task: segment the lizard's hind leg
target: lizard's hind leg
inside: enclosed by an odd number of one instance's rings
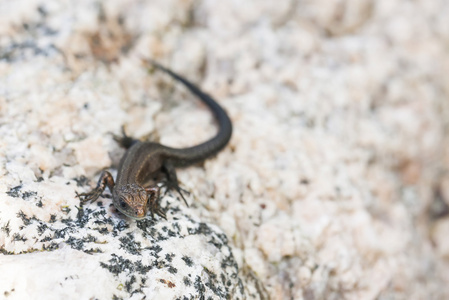
[[[126,149],[128,149],[134,144],[137,142],[138,142],[138,140],[131,137],[126,134],[124,126],[121,127],[122,134],[121,136],[113,134],[113,139],[122,147]]]

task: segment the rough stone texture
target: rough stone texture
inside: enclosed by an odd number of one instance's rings
[[[267,0],[229,1],[210,0],[94,1],[4,1],[0,1],[0,244],[0,296],[9,299],[86,299],[90,298],[173,299],[244,299],[449,299],[449,138],[449,55],[449,6],[447,1],[354,0],[328,1]],[[100,169],[110,167],[113,172],[122,152],[113,140],[111,133],[118,134],[123,123],[131,135],[177,147],[191,146],[212,136],[216,130],[210,112],[164,74],[149,74],[139,57],[152,57],[188,78],[219,100],[229,113],[236,129],[228,148],[201,165],[177,171],[182,186],[190,191],[189,208],[174,198],[178,195],[167,195],[161,204],[167,208],[168,220],[131,221],[115,211],[107,197],[84,207],[84,216],[80,216],[75,191],[82,192],[94,185]]]

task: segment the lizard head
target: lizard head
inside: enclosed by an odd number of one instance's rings
[[[114,189],[113,198],[113,203],[116,208],[122,213],[129,217],[137,220],[145,218],[147,214],[148,210],[148,195],[145,189],[135,184],[127,184],[118,189]]]

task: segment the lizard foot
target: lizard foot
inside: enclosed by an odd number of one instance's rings
[[[177,183],[170,181],[166,181],[162,183],[161,187],[165,187],[164,197],[168,192],[168,191],[172,189],[177,191],[177,192],[181,197],[185,203],[188,208],[189,206],[183,194],[184,193],[190,195],[190,192],[180,187]]]
[[[76,192],[76,197],[78,197],[80,199],[81,203],[85,203],[89,201],[92,202],[93,202],[99,198],[103,191],[103,190],[96,188],[91,191],[92,192],[78,194],[80,193]]]

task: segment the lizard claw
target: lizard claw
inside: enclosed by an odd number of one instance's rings
[[[152,219],[154,219],[154,215],[155,213],[164,219],[167,220],[166,215],[166,213],[159,207],[159,203],[157,202],[158,203],[153,204],[149,209]]]
[[[165,187],[166,188],[164,193],[164,197],[168,192],[168,191],[172,189],[176,190],[181,197],[185,203],[188,208],[189,206],[183,194],[184,193],[190,195],[190,192],[180,187],[179,186],[177,183],[174,183],[170,181],[166,181],[162,183],[161,187]]]
[[[155,213],[164,219],[167,220],[167,218],[165,212],[163,212],[159,207],[155,212]]]
[[[99,189],[96,188],[91,191],[92,192],[78,194],[80,193],[76,192],[76,197],[78,197],[82,203],[89,202],[87,201],[93,202],[99,198],[103,191]]]
[[[88,201],[92,202],[96,200],[100,197],[104,190],[107,185],[109,189],[112,192],[114,186],[114,182],[112,177],[110,173],[104,170],[101,174],[96,187],[91,191],[87,193],[83,193],[79,194],[78,192],[75,192],[77,197],[80,199],[82,205],[83,204]]]

